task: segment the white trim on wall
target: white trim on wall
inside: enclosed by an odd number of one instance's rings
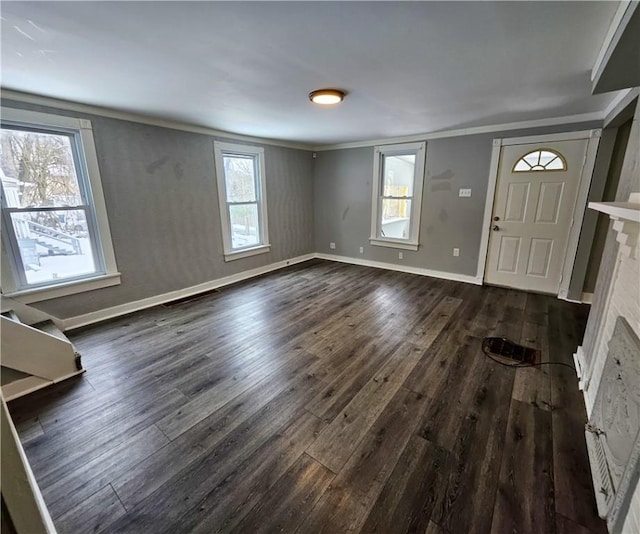
[[[483,223],[477,269],[476,277],[484,282],[484,276],[488,252],[488,248],[490,235],[491,219],[495,195],[495,191],[499,169],[500,154],[504,139],[494,139],[492,145],[492,151],[484,213],[483,218]]]
[[[316,253],[315,258],[355,265],[365,266],[426,276],[478,285],[482,285],[482,280],[478,280],[476,276],[438,271],[417,267],[389,263],[344,256],[320,253]]]
[[[221,225],[225,262],[269,252],[271,246],[269,242],[267,198],[266,183],[266,170],[264,152],[264,148],[259,146],[232,144],[214,141],[214,155],[217,187],[220,211]],[[233,247],[230,214],[230,202],[228,198],[227,181],[223,160],[225,155],[233,156],[237,155],[250,157],[254,165],[254,182],[259,230],[259,243],[254,246],[235,249]]]
[[[580,183],[574,207],[573,221],[570,230],[569,236],[558,297],[562,299],[567,300],[569,296],[569,288],[578,250],[580,233],[582,229],[582,225],[587,207],[587,200],[592,179],[598,147],[602,133],[600,129],[596,129],[591,131],[587,147],[585,160],[583,166],[580,177]]]
[[[564,125],[593,121],[602,121],[606,115],[604,111],[594,112],[558,117],[554,117],[466,128],[454,129],[404,136],[333,144],[314,144],[254,137],[176,121],[86,104],[77,103],[45,96],[6,89],[0,89],[0,98],[21,102],[53,107],[62,110],[72,111],[183,131],[224,138],[309,151],[322,151],[366,147],[381,145],[431,140],[512,130]]]
[[[65,319],[59,319],[55,318],[56,324],[60,324],[65,331],[111,319],[172,301],[192,296],[268,273],[292,265],[313,259],[316,254],[308,254],[277,262],[260,267],[196,285],[139,300],[88,313]]]
[[[311,148],[315,151],[325,151],[343,149],[371,147],[378,145],[392,144],[440,139],[514,130],[566,125],[594,121],[602,121],[606,115],[601,111],[567,116],[532,120],[457,129],[446,130],[398,137],[368,140],[344,143],[316,145]]]
[[[252,278],[299,263],[315,259],[321,259],[338,262],[390,270],[479,285],[482,285],[482,280],[470,275],[451,273],[415,267],[361,259],[357,258],[319,253],[310,253],[304,255],[281,261],[193,286],[143,299],[80,315],[65,319],[51,318],[65,331],[71,330],[115,318],[162,304],[192,296]]]
[[[600,129],[581,131],[503,139],[494,139],[491,160],[489,179],[483,219],[483,225],[476,278],[483,282],[484,280],[490,234],[491,218],[495,197],[495,192],[499,171],[500,154],[502,146],[547,142],[551,142],[582,139],[588,139],[586,154],[580,177],[580,183],[574,209],[574,215],[562,270],[562,279],[559,290],[558,297],[564,300],[568,300],[568,291],[577,253],[579,238],[583,220],[587,205],[587,198],[592,179],[596,155],[601,133]]]
[[[39,95],[6,89],[0,89],[0,98],[20,102],[52,107],[62,110],[72,111],[155,126],[235,140],[259,143],[267,145],[306,150],[311,151],[312,147],[308,144],[263,138],[233,133],[202,126],[129,112],[116,110],[99,106],[85,104]]]
[[[603,126],[603,128],[607,128],[613,121],[617,119],[619,114],[634,100],[637,99],[640,94],[640,88],[636,87],[620,91],[616,97],[610,104],[605,111],[605,116]]]
[[[638,0],[621,0],[615,13],[601,47],[591,72],[591,81],[594,82],[598,79],[606,65],[613,49],[618,41],[634,11],[638,6]]]

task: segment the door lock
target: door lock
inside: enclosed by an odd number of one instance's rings
[[[493,219],[495,221],[499,221],[500,219],[500,217],[498,216],[494,216]]]

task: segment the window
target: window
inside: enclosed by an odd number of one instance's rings
[[[38,295],[22,302],[31,302],[119,283],[106,215],[90,121],[20,110],[3,109],[0,134],[0,176],[2,192],[2,229],[3,253],[12,269],[2,269],[2,286],[5,296]]]
[[[374,168],[371,233],[370,241],[372,245],[384,246],[412,250],[417,250],[418,243],[426,145],[425,142],[374,147]]]
[[[550,149],[542,149],[528,153],[519,159],[514,166],[513,172],[561,171],[567,170],[566,162],[563,156],[559,153]]]
[[[214,149],[223,238],[225,261],[228,261],[270,251],[268,236],[266,194],[264,171],[264,148],[215,142]]]

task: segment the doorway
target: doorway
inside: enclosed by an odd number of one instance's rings
[[[484,282],[488,284],[555,295],[565,298],[573,265],[597,148],[598,137],[589,132],[577,132],[573,134],[559,134],[507,140],[499,140],[499,147],[494,142],[494,154],[497,160],[493,174],[493,186],[488,197],[483,233],[486,249]]]

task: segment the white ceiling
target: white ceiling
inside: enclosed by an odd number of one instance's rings
[[[604,111],[614,95],[591,96],[590,72],[619,2],[278,2],[6,2],[2,2],[2,87],[158,117],[248,135],[309,143],[338,143]],[[324,87],[340,87],[349,93],[342,105],[322,109],[308,102],[309,91]]]

